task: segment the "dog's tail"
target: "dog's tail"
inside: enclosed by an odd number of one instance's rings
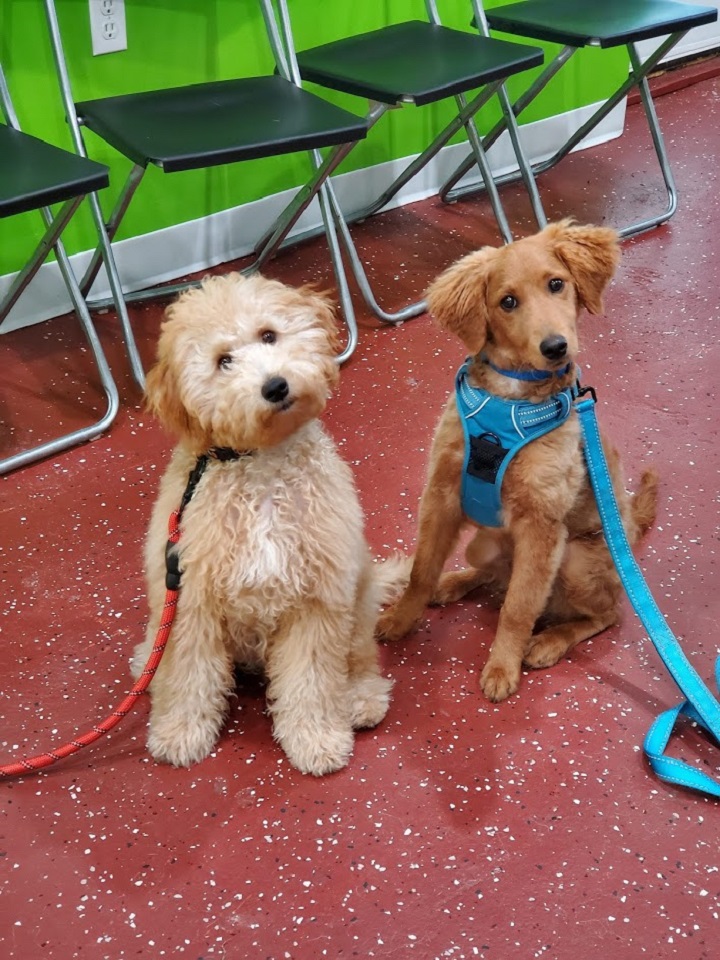
[[[393,602],[399,598],[408,584],[412,567],[413,558],[398,551],[387,558],[382,560],[377,560],[372,564],[374,578],[380,605],[384,606]]]
[[[640,479],[640,483],[636,492],[632,495],[631,502],[632,529],[629,531],[631,543],[633,545],[644,535],[654,522],[656,518],[659,480],[657,472],[652,468],[644,471]]]

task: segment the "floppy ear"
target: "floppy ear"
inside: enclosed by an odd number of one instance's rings
[[[620,260],[619,236],[616,231],[610,228],[573,225],[572,220],[564,220],[547,227],[555,254],[563,261],[573,277],[581,305],[593,314],[603,313],[602,295]]]
[[[313,313],[318,326],[326,333],[329,354],[333,357],[332,369],[328,369],[329,387],[335,387],[339,379],[339,367],[333,360],[341,351],[342,347],[337,324],[334,304],[328,291],[319,290],[311,284],[306,284],[298,289],[298,293],[306,299]]]
[[[440,326],[459,337],[472,354],[478,353],[486,342],[488,317],[487,304],[487,284],[490,267],[497,254],[496,248],[484,248],[466,256],[451,266],[435,280],[428,290],[426,296],[430,311]]]
[[[319,326],[323,328],[328,338],[329,346],[333,353],[339,353],[341,348],[335,313],[335,306],[328,291],[316,289],[312,284],[306,284],[299,288],[298,292],[304,296],[311,306]]]
[[[201,433],[188,414],[180,399],[178,384],[170,360],[161,345],[158,361],[147,374],[145,389],[145,406],[158,419],[165,429],[177,436],[197,440],[203,439],[197,434]]]

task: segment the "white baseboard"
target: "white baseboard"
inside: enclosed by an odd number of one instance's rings
[[[248,255],[265,229],[269,228],[294,194],[290,190],[196,220],[118,242],[113,247],[124,289],[129,291],[164,282]],[[35,279],[16,304],[1,329],[6,332],[64,314],[72,308],[56,262],[43,264]],[[341,206],[349,212],[371,204],[413,158],[408,157],[336,176],[333,180]],[[591,115],[597,104],[520,127],[521,139],[528,158],[534,163],[546,159]],[[445,147],[394,199],[389,207],[404,205],[433,196],[467,153],[467,143]],[[624,129],[625,105],[623,100],[577,149],[584,149],[620,136]],[[498,176],[517,168],[509,138],[505,133],[488,153],[492,171]],[[297,223],[295,232],[302,232],[320,225],[319,207],[315,200]],[[71,260],[77,276],[81,276],[90,258],[90,251],[74,255]],[[92,290],[91,297],[109,297],[107,281],[103,270]],[[0,277],[0,300],[9,289],[15,274]],[[467,182],[477,175],[470,173]]]

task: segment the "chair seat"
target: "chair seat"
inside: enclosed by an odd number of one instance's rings
[[[107,167],[46,143],[11,127],[0,125],[0,218],[33,210],[102,189],[108,185],[109,178]]]
[[[487,20],[493,30],[576,47],[581,47],[593,42],[602,47],[610,47],[684,31],[717,20],[718,12],[716,8],[689,5],[675,0],[606,0],[584,3],[577,0],[524,0],[520,2],[487,10]]]
[[[152,163],[169,172],[193,169],[351,142],[364,138],[367,132],[366,121],[300,88],[278,76],[263,76],[159,90],[78,103],[77,112],[82,122],[125,155],[142,166]]]
[[[540,49],[486,38],[421,21],[409,21],[299,52],[297,56],[302,78],[348,93],[385,103],[395,103],[404,99],[422,105],[490,83],[542,63],[544,55]]]

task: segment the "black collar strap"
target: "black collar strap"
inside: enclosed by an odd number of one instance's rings
[[[208,450],[207,456],[213,459],[223,462],[232,461],[251,456],[255,452],[252,450],[243,450],[239,451],[228,447],[213,447]]]
[[[251,456],[254,450],[236,451],[230,447],[209,448],[206,454],[202,454],[197,457],[194,467],[189,474],[187,484],[177,510],[172,514],[170,522],[170,537],[167,542],[165,554],[166,564],[166,589],[176,591],[180,589],[181,573],[179,565],[180,561],[177,545],[180,535],[180,525],[183,513],[192,498],[211,458],[220,461],[232,461]]]

